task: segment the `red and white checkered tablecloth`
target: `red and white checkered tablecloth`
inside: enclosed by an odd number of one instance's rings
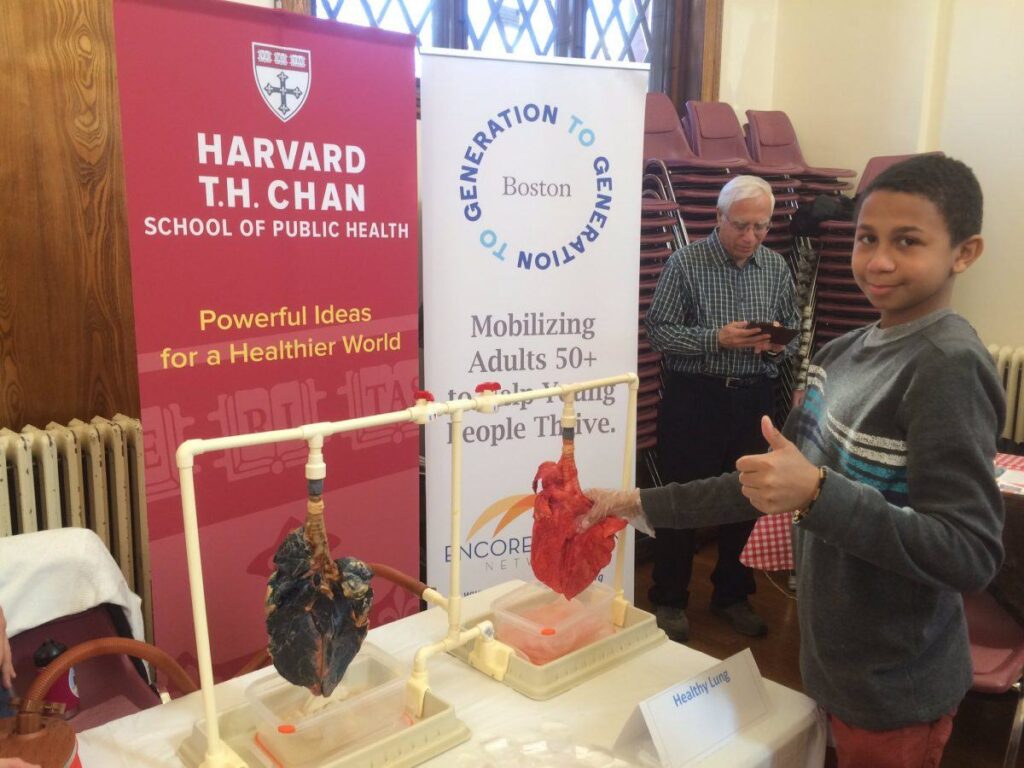
[[[787,514],[762,516],[758,519],[739,560],[746,566],[760,570],[771,571],[793,569],[793,562],[791,532],[792,518]],[[1024,471],[1024,456],[997,453],[995,457],[995,465],[1006,469]]]
[[[755,569],[768,571],[793,570],[793,560],[791,534],[792,515],[788,514],[763,515],[757,521],[740,556],[741,563]]]
[[[995,465],[1010,470],[1024,471],[1024,456],[1008,454],[998,453],[995,456]]]

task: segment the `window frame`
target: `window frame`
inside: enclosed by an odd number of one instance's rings
[[[724,0],[652,0],[650,57],[651,71],[650,90],[667,93],[675,104],[680,105],[691,98],[710,102],[718,99],[720,80]],[[556,27],[556,56],[583,58],[586,4],[581,0],[557,0]],[[466,0],[441,0],[434,12],[434,39],[444,47],[465,49],[468,41]],[[313,15],[313,0],[275,0],[276,6],[285,10],[306,15]]]

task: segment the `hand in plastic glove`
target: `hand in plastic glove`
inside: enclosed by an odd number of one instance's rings
[[[743,456],[736,463],[743,494],[757,510],[765,514],[789,513],[806,506],[813,496],[819,481],[818,469],[802,455],[799,449],[776,429],[769,416],[763,416],[761,422],[762,432],[771,449],[769,453]]]
[[[0,607],[0,685],[10,690],[13,679],[16,675],[13,668],[12,654],[10,645],[6,630],[6,621],[3,612],[2,607]],[[4,768],[1,762],[0,768]]]
[[[31,764],[26,762],[19,758],[0,758],[0,768],[42,768],[37,764]]]
[[[639,530],[654,535],[642,510],[639,490],[634,488],[629,490],[597,489],[589,489],[584,491],[585,495],[594,503],[590,510],[580,519],[579,528],[581,532],[586,530],[606,517],[614,516],[625,520]]]

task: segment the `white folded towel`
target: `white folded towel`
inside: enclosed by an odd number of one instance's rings
[[[110,603],[123,608],[135,639],[144,640],[144,627],[141,609],[141,598],[130,590],[117,564],[98,536],[92,530],[79,528],[63,528],[0,538],[0,603],[6,616],[8,636],[12,636],[60,617],[75,614],[104,603]]]

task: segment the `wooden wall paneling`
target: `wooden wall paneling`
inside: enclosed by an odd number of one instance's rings
[[[724,0],[707,0],[704,17],[702,48],[701,53],[701,83],[700,92],[702,101],[717,101],[719,96],[722,46],[722,28],[724,13]]]
[[[12,91],[0,133],[6,223],[0,241],[3,257],[0,293],[0,370],[3,374],[0,424],[14,427],[117,413],[139,416],[138,384],[113,40],[112,8],[109,0],[10,0],[0,3],[0,60]]]
[[[19,348],[14,335],[18,270],[15,264],[16,258],[25,251],[30,226],[25,226],[25,213],[36,209],[35,200],[25,198],[33,197],[34,188],[24,180],[31,175],[31,164],[20,156],[26,149],[24,135],[30,130],[23,114],[32,107],[23,67],[14,66],[15,36],[21,28],[24,2],[0,4],[0,67],[10,74],[5,87],[6,106],[0,112],[0,182],[3,192],[0,210],[0,426],[21,426],[11,416],[21,413],[25,396],[21,369],[24,364],[25,351]]]
[[[311,15],[311,0],[280,0],[280,7],[285,10],[306,15]]]
[[[675,0],[672,37],[673,47],[667,82],[667,93],[679,110],[686,101],[694,99],[712,101],[718,99],[721,62],[722,26],[724,11],[724,0]]]
[[[690,0],[671,0],[673,7],[671,18],[672,28],[670,32],[670,54],[665,77],[666,87],[665,91],[670,98],[677,107],[683,103],[684,82],[687,65],[687,56],[690,46],[688,37]]]

